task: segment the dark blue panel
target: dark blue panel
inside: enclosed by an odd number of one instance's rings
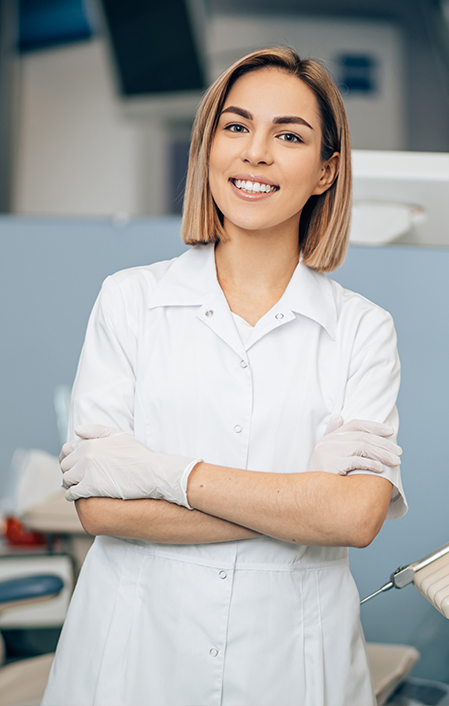
[[[376,71],[377,63],[374,57],[362,54],[344,54],[337,58],[340,71],[337,84],[344,87],[347,93],[374,93],[377,89]]]
[[[193,34],[187,0],[102,0],[102,7],[113,52],[115,56],[122,93],[127,96],[154,93],[164,93],[174,91],[201,90],[205,87],[204,73]]]
[[[91,38],[93,32],[83,0],[20,0],[19,47],[22,52],[38,49],[44,47]]]

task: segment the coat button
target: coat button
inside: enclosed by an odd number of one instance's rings
[[[216,657],[218,654],[218,650],[215,648],[211,648],[209,653],[210,653],[211,656]]]
[[[227,577],[227,572],[223,570],[221,570],[218,575],[219,575],[220,579],[226,579]]]
[[[247,364],[245,360],[241,360],[240,365],[243,368],[247,368]]]
[[[234,432],[237,433],[241,433],[243,429],[240,425],[235,425],[234,428]]]
[[[275,318],[279,320],[280,320],[284,318],[284,314],[280,312],[275,315]]]
[[[205,316],[208,317],[212,317],[214,315],[214,311],[212,310],[208,310],[205,312]]]

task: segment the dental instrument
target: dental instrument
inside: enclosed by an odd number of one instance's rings
[[[372,598],[393,588],[402,588],[411,583],[417,588],[427,600],[433,604],[436,609],[449,619],[449,542],[422,559],[404,567],[400,566],[390,575],[389,581],[376,591],[362,600],[361,605]]]

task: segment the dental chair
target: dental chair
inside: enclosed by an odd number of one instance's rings
[[[53,658],[53,654],[47,654],[25,659],[19,659],[5,664],[5,646],[0,633],[0,706],[39,706],[45,689]],[[43,574],[0,581],[0,612],[26,605],[52,600],[60,594],[64,587],[64,582],[60,577],[50,574]]]

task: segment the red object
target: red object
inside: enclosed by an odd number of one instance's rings
[[[20,546],[39,546],[46,545],[46,539],[41,533],[27,530],[18,518],[14,517],[7,517],[4,532],[4,536],[11,545]]]

